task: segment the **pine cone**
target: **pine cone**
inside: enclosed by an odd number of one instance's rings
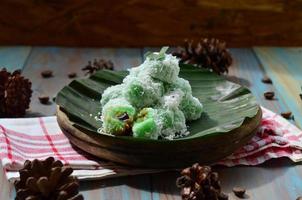
[[[16,190],[16,196],[15,200],[83,200],[83,196],[78,193],[79,183],[75,177],[70,176],[73,170],[69,167],[64,167],[60,160],[55,161],[53,157],[50,157],[42,161],[36,159],[32,161],[25,161],[23,169],[19,171],[20,175],[20,179],[14,183]]]
[[[5,99],[5,84],[10,76],[11,74],[8,72],[7,72],[5,68],[0,71],[0,116],[2,116],[5,112],[5,106],[6,108]]]
[[[181,188],[181,195],[183,200],[227,200],[228,196],[221,192],[221,188],[218,173],[211,171],[211,167],[207,166],[201,166],[197,163],[192,166],[193,167],[185,168],[181,173],[182,176],[177,179],[176,183],[177,187]]]
[[[191,41],[185,40],[184,48],[180,48],[176,51],[172,53],[179,58],[181,63],[195,64],[199,67],[211,69],[218,74],[227,73],[229,68],[232,63],[232,58],[230,52],[226,48],[226,44],[224,41],[220,41],[214,38],[210,39],[205,38],[200,40],[196,45]]]
[[[21,71],[19,70],[14,71],[12,74],[6,71],[6,69],[5,68],[0,71],[0,116],[9,117],[20,117],[25,115],[25,111],[29,108],[30,100],[32,93],[31,86],[31,82],[27,79],[26,79],[22,76],[21,75]]]
[[[114,65],[113,65],[112,61],[109,60],[99,59],[100,60],[94,59],[93,63],[90,61],[88,61],[88,65],[81,69],[84,71],[88,71],[85,73],[87,74],[85,75],[90,74],[90,75],[95,73],[97,71],[103,69],[113,70],[114,69]]]

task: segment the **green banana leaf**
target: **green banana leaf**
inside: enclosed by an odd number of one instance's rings
[[[226,134],[230,131],[241,126],[241,125],[246,118],[251,118],[255,116],[259,110],[259,106],[256,101],[255,98],[247,88],[232,82],[226,80],[225,78],[207,70],[197,68],[191,65],[181,64],[181,68],[179,76],[186,79],[190,82],[194,96],[200,100],[204,106],[204,112],[200,119],[187,123],[190,134],[184,138],[176,139],[179,140],[192,139],[198,137],[207,137],[219,134]],[[95,134],[99,134],[96,130],[102,126],[99,116],[101,111],[100,101],[103,91],[109,86],[122,83],[123,78],[129,73],[126,71],[117,71],[101,70],[90,77],[85,79],[74,80],[60,91],[57,96],[56,101],[59,106],[67,115],[72,122],[83,131],[95,132]],[[122,138],[128,137],[128,139],[136,140],[138,139],[127,136],[112,136]]]

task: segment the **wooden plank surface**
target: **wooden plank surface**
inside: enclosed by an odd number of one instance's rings
[[[284,95],[284,88],[288,87],[286,84],[290,83],[296,85],[301,85],[301,71],[302,59],[300,58],[300,49],[276,49],[266,48],[262,49],[256,48],[256,55],[252,49],[231,49],[234,59],[234,63],[227,78],[240,83],[249,87],[262,105],[278,113],[293,108],[293,104],[298,105],[295,95]],[[23,71],[25,75],[31,79],[34,83],[33,87],[35,94],[33,98],[37,98],[40,93],[46,92],[50,95],[55,95],[62,86],[70,81],[67,77],[67,72],[74,71],[83,77],[83,72],[79,71],[88,61],[96,57],[100,58],[104,56],[111,58],[119,69],[140,64],[143,54],[147,49],[142,50],[138,49],[78,49],[49,47],[45,48],[41,47],[34,47],[29,56],[24,56],[27,50],[28,54],[31,50],[25,49],[21,50],[17,48],[7,55],[2,57],[12,56],[6,63],[16,62],[20,66],[26,61]],[[302,195],[302,166],[295,164],[286,159],[276,159],[256,167],[245,166],[228,168],[224,167],[214,167],[220,174],[222,182],[223,190],[231,195],[231,199],[238,199],[231,194],[232,187],[239,185],[246,187],[248,191],[249,199],[273,199],[277,200],[296,199],[297,196]],[[147,200],[180,200],[179,189],[176,188],[175,181],[179,172],[164,173],[149,175],[133,176],[99,181],[81,182],[81,192],[87,200],[98,199]],[[41,105],[37,100],[33,100],[30,116],[39,111],[38,115],[51,115],[54,104],[47,106]],[[276,91],[278,100],[270,101],[263,99],[263,92],[271,90]],[[40,72],[45,69],[50,69],[54,71],[54,77],[49,79],[41,79]],[[263,84],[261,81],[262,76],[266,73],[273,78],[274,84],[272,85]],[[9,55],[11,54],[19,54],[23,61],[14,61],[15,56]],[[280,71],[286,74],[280,77]],[[0,48],[0,57],[6,53],[1,54],[2,50]],[[276,68],[272,69],[274,65],[280,65]],[[285,75],[286,81],[278,81],[283,80]],[[4,52],[10,51],[3,49]],[[296,119],[296,123],[300,122]]]
[[[302,54],[301,49],[289,48],[263,48],[254,48],[257,55],[262,65],[275,84],[274,84],[276,89],[283,98],[285,99],[289,109],[293,114],[297,125],[302,129],[302,101],[298,94],[302,93],[301,89],[302,83]]]
[[[247,193],[250,198],[248,199],[257,200],[269,199],[280,200],[287,200],[296,199],[297,197],[302,195],[302,190],[301,186],[302,182],[301,174],[302,170],[301,166],[295,165],[289,160],[280,158],[280,159],[273,160],[269,161],[262,165],[253,167],[246,166],[229,168],[217,168],[217,170],[221,176],[222,186],[227,193],[231,193],[233,186],[242,186],[246,188],[248,192]],[[234,197],[233,194],[231,199],[240,199]]]
[[[223,39],[235,46],[270,45],[302,45],[301,31],[302,27],[301,1],[297,0],[286,1],[282,0],[246,0],[242,1],[234,0],[225,1],[221,0],[179,0],[162,2],[162,0],[145,1],[141,0],[115,1],[68,0],[60,1],[56,0],[48,1],[35,0],[19,1],[3,0],[0,9],[1,14],[0,19],[0,43],[14,45],[19,44],[42,45],[105,46],[132,46],[141,47],[146,46],[179,45],[188,35],[196,40],[203,36],[211,36]]]
[[[234,58],[234,60],[227,77],[230,80],[232,80],[240,84],[244,85],[250,89],[257,100],[261,105],[275,112],[279,113],[280,111],[284,111],[288,109],[285,103],[285,99],[274,89],[274,85],[270,84],[266,84],[262,83],[261,79],[266,75],[263,69],[258,60],[251,49],[245,48],[241,48],[239,49],[231,49],[231,53]],[[263,93],[268,91],[274,91],[277,99],[271,100],[266,100]]]
[[[98,199],[103,200],[152,200],[151,192],[150,175],[138,175],[134,176],[115,178],[106,180],[96,181],[89,181],[81,182],[80,190],[86,200],[94,200]]]
[[[17,69],[23,69],[23,67],[30,53],[32,47],[28,46],[13,47],[9,46],[1,46],[0,49],[0,68],[4,67],[9,71],[13,71]]]

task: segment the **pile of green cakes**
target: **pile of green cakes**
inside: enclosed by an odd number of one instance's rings
[[[178,137],[182,137],[188,134],[186,121],[199,119],[204,108],[198,99],[192,96],[192,90],[188,81],[178,77],[180,69],[178,59],[170,54],[166,54],[167,47],[163,47],[160,52],[148,53],[144,62],[140,66],[130,69],[129,75],[125,77],[122,84],[109,87],[104,92],[101,99],[103,128],[102,129],[105,133],[115,135],[127,135],[135,137],[156,139],[160,138],[167,139],[173,139]]]

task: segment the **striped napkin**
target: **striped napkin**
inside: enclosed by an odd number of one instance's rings
[[[10,119],[0,119],[0,156],[1,164],[8,180],[12,181],[19,176],[18,171],[22,166],[25,160],[44,159],[51,156],[62,161],[65,165],[69,165],[74,168],[74,175],[81,179],[96,179],[117,176],[129,175],[158,172],[160,170],[144,169],[135,169],[118,165],[104,160],[99,160],[72,146],[60,129],[54,116],[52,117],[32,118]],[[260,128],[257,133],[250,142],[225,159],[216,164],[227,166],[244,165],[258,165],[272,158],[287,157],[293,161],[297,162],[302,160],[302,131],[280,116],[262,107],[263,113],[263,117]]]

